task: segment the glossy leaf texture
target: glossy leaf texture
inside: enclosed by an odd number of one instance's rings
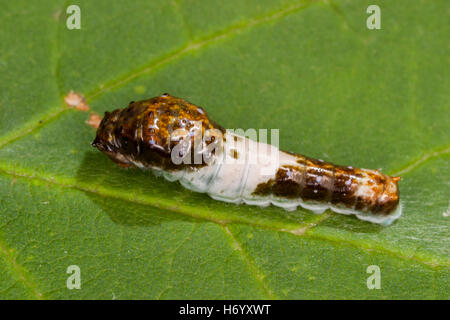
[[[443,0],[356,1],[218,0],[131,1],[77,1],[81,11],[81,30],[68,30],[66,25],[68,1],[11,1],[1,0],[0,34],[0,299],[130,299],[450,299],[449,227],[450,131],[448,2]],[[142,171],[121,169],[90,145],[96,132],[85,123],[90,114],[65,106],[63,98],[71,89],[85,96],[92,110],[99,113],[127,106],[131,102],[168,92],[204,107],[215,121],[227,128],[280,129],[280,148],[340,164],[379,169],[388,174],[401,176],[400,188],[404,211],[402,218],[388,228],[329,212],[319,215],[300,209],[290,213],[276,207],[261,208],[221,203]],[[368,5],[377,4],[381,10],[381,30],[369,30],[366,25]],[[68,266],[80,266],[81,289],[67,289]],[[381,289],[369,289],[367,268],[372,265],[380,267]]]

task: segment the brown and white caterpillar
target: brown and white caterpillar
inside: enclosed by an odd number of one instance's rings
[[[97,135],[92,145],[104,153],[121,166],[149,169],[171,181],[179,181],[184,187],[197,192],[206,192],[214,199],[238,204],[243,202],[250,205],[267,206],[271,204],[293,211],[299,206],[320,214],[328,209],[341,214],[354,214],[360,219],[385,225],[389,225],[401,215],[402,210],[399,198],[398,177],[391,177],[376,170],[361,169],[336,165],[297,154],[281,151],[277,147],[254,141],[225,129],[210,119],[203,109],[182,99],[165,94],[158,97],[137,102],[131,102],[127,108],[106,112],[97,131]],[[207,138],[198,141],[198,133]],[[194,161],[199,154],[201,161]]]

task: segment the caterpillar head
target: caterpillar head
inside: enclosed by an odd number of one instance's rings
[[[224,129],[209,118],[203,109],[184,100],[167,94],[146,100],[131,102],[127,108],[114,110],[113,112],[106,112],[97,131],[97,135],[92,145],[109,156],[114,161],[123,166],[158,167],[164,169],[181,169],[186,162],[176,164],[173,160],[173,151],[177,152],[180,157],[194,156],[193,147],[199,135],[203,137],[211,131],[225,133]],[[201,140],[200,150],[204,150],[214,139],[208,142]],[[205,165],[203,161],[198,165]],[[191,161],[194,166],[197,164]]]

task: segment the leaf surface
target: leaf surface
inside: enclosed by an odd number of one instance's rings
[[[0,273],[0,298],[61,299],[124,299],[128,298],[185,299],[448,299],[450,290],[449,229],[450,170],[448,30],[446,1],[376,1],[381,8],[382,30],[366,29],[367,7],[375,1],[292,1],[285,0],[245,1],[137,1],[133,3],[103,1],[81,1],[81,30],[67,30],[65,1],[2,1],[0,16]],[[84,95],[93,111],[100,113],[167,92],[204,107],[211,117],[226,128],[280,129],[280,148],[340,164],[380,169],[387,174],[403,176],[400,185],[404,216],[388,228],[329,212],[319,216],[302,209],[290,213],[276,207],[262,208],[222,203],[142,171],[121,169],[89,145],[96,132],[86,124],[88,113],[65,107],[63,98],[71,89]],[[66,289],[67,268],[71,265],[81,267],[81,290]],[[381,267],[381,289],[368,290],[366,268],[372,264]]]

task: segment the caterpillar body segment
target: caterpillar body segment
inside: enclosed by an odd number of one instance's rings
[[[243,203],[264,207],[272,204],[288,210],[294,210],[299,206],[317,213],[321,213],[328,209],[341,214],[354,214],[360,219],[388,226],[401,215],[402,209],[399,200],[398,177],[390,177],[376,170],[362,169],[340,166],[292,153],[284,152],[273,146],[246,138],[224,129],[209,118],[203,109],[184,100],[165,94],[151,99],[131,103],[126,109],[119,109],[105,115],[98,129],[93,145],[120,165],[149,169],[171,181],[179,181],[184,187],[194,191],[207,193],[214,199],[238,204]],[[194,160],[198,154],[207,155],[198,161],[174,162],[173,153],[185,159]],[[193,148],[196,142],[196,132],[206,136],[212,131],[217,133],[198,143],[199,148]]]

